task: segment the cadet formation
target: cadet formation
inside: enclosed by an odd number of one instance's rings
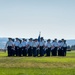
[[[39,42],[38,39],[31,39],[33,38],[28,39],[28,40],[24,38],[22,39],[17,38],[13,39],[12,38],[8,38],[8,40],[6,44],[6,46],[9,58],[11,56],[17,56],[21,57],[22,56],[27,56],[25,57],[29,56],[28,57],[34,56],[32,57],[36,57],[49,56],[47,57],[52,56],[66,56],[66,52],[67,48],[66,40],[63,39],[59,40],[55,39],[53,40],[48,39],[47,41],[44,41],[43,37],[41,37]]]

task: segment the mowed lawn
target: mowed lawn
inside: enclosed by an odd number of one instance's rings
[[[50,56],[52,57],[7,57],[7,53],[1,52],[0,53],[0,75],[75,75],[75,51],[69,51],[68,53],[67,51],[67,56],[65,57],[61,57],[55,56],[57,57]]]

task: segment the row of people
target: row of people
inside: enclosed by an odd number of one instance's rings
[[[28,42],[27,40],[23,38],[23,40],[22,40],[18,38],[15,39],[17,40],[15,40],[11,38],[9,38],[9,39],[6,44],[6,45],[8,52],[8,56],[16,56],[14,55],[19,56],[35,56],[33,57],[38,56],[44,56],[45,53],[47,57],[48,56],[50,56],[50,55],[55,56],[59,55],[57,56],[66,56],[66,52],[67,48],[66,40],[63,39],[58,41],[57,43],[57,39],[54,39],[51,43],[51,41],[49,38],[46,43],[43,38],[42,39],[41,37],[39,42],[38,39],[34,39],[30,38]]]

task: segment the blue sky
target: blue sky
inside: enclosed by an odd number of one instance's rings
[[[27,38],[32,37],[34,38],[38,37],[40,30],[41,32],[41,37],[42,35],[45,39],[49,38],[53,39],[55,38],[62,39],[60,38],[71,39],[75,39],[75,0],[0,0],[0,37],[23,37]]]

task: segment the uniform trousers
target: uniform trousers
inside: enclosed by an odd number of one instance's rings
[[[16,56],[19,56],[19,47],[17,46],[15,46],[15,50]]]
[[[62,47],[62,55],[60,56],[64,56],[64,47]]]
[[[19,56],[22,56],[22,47],[19,47]]]
[[[62,56],[62,49],[60,47],[58,50],[58,56]]]
[[[16,49],[12,48],[12,56],[16,55],[15,54],[15,50]]]
[[[28,56],[32,56],[32,55],[33,50],[31,46],[28,50]]]
[[[36,47],[33,47],[33,55],[34,57],[37,56],[37,52]]]
[[[40,46],[40,56],[44,56],[44,51],[43,46]]]
[[[55,47],[54,50],[54,56],[57,56],[57,47]]]
[[[63,47],[63,56],[66,56],[66,53],[67,47]]]
[[[55,47],[52,51],[52,56],[57,56],[57,47]]]
[[[9,46],[7,47],[8,51],[8,56],[12,56],[12,46]]]
[[[27,56],[27,52],[26,47],[22,47],[23,51],[22,54],[23,52],[23,56]]]
[[[46,56],[50,56],[51,48],[48,48],[46,51]]]

